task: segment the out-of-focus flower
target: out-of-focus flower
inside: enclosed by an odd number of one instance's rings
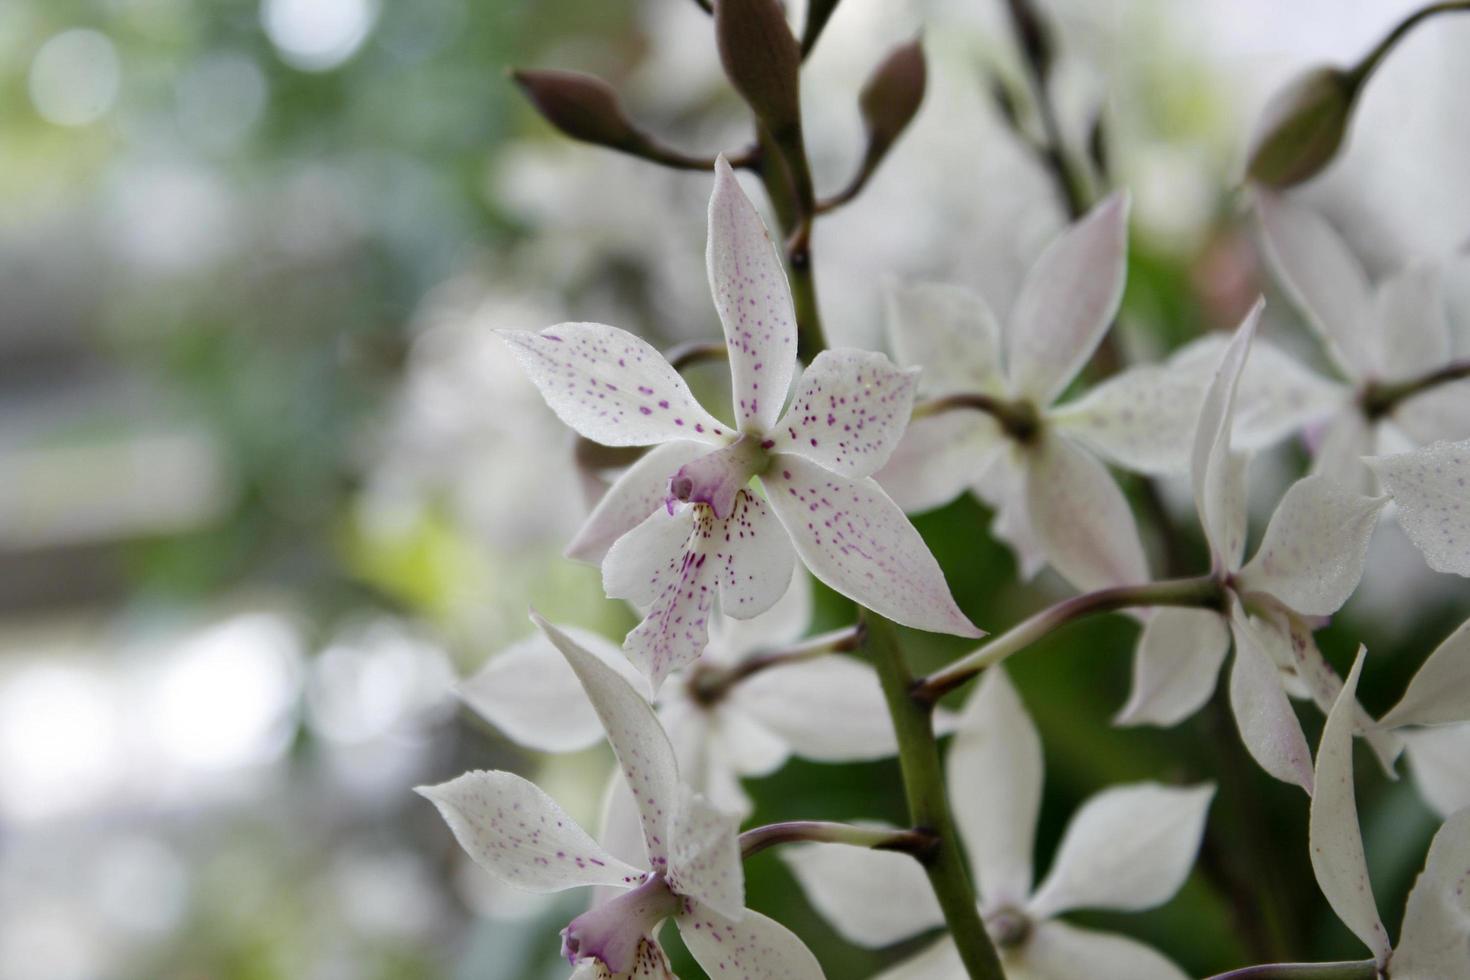
[[[1398,520],[1411,540],[1424,555],[1430,567],[1438,571],[1470,576],[1470,485],[1470,441],[1436,443],[1410,452],[1367,460],[1397,506]]]
[[[1042,980],[1068,980],[1083,976],[1107,980],[1181,980],[1185,975],[1159,952],[1124,936],[1078,928],[1055,918],[1066,911],[1087,908],[1139,911],[1165,903],[1184,883],[1197,852],[1214,789],[1210,784],[1184,788],[1145,783],[1113,787],[1092,797],[1072,818],[1046,879],[1033,888],[1032,856],[1043,785],[1043,760],[1038,732],[1002,668],[991,668],[965,707],[945,766],[957,827],[969,854],[980,891],[980,910],[1009,974]],[[905,855],[822,844],[796,846],[782,853],[810,899],[844,937],[863,946],[882,947],[944,924],[944,919],[920,866]],[[962,980],[967,974],[952,939],[948,935],[881,975],[882,980]]]
[[[884,616],[913,627],[970,636],[980,635],[956,605],[936,561],[912,525],[870,476],[886,461],[909,419],[915,380],[881,355],[853,350],[824,350],[801,376],[786,414],[780,414],[796,367],[796,323],[784,272],[765,226],[722,159],[710,205],[709,278],[726,337],[738,429],[734,432],[696,402],[686,383],[657,351],[631,333],[600,324],[564,324],[541,331],[503,334],[553,410],[581,435],[608,446],[658,446],[617,482],[571,547],[573,555],[602,560],[605,591],[650,609],[623,647],[657,689],[669,672],[694,661],[707,643],[709,617],[718,590],[724,613],[744,620],[767,610],[786,592],[795,552],[820,581]],[[748,485],[758,476],[764,498]]]
[[[637,805],[646,859],[636,868],[601,847],[534,784],[507,772],[471,772],[445,784],[418,790],[436,805],[465,850],[492,875],[530,891],[551,892],[579,886],[609,886],[623,891],[573,920],[563,932],[563,950],[581,978],[672,977],[665,954],[654,937],[662,922],[672,917],[692,955],[714,976],[729,976],[733,960],[747,974],[819,980],[823,974],[813,955],[796,936],[772,920],[744,907],[744,879],[736,833],[737,822],[681,783],[673,749],[647,700],[614,670],[533,613],[537,623],[570,663],[601,721]]]
[[[1378,721],[1381,727],[1392,730],[1405,741],[1405,753],[1421,793],[1428,804],[1444,817],[1470,805],[1470,622],[1466,622],[1437,647],[1412,678],[1401,700]]]

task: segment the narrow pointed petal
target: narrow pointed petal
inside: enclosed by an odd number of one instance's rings
[[[1398,506],[1398,520],[1411,540],[1424,555],[1430,567],[1437,571],[1470,576],[1470,442],[1439,442],[1414,452],[1368,460],[1387,492]]]
[[[1414,781],[1426,803],[1443,818],[1470,806],[1470,723],[1407,731],[1400,733],[1406,744],[1406,754]]]
[[[851,479],[870,475],[886,464],[909,423],[919,374],[913,369],[899,369],[885,355],[857,350],[823,350],[801,376],[788,411],[770,433],[771,452],[795,454]]]
[[[1356,588],[1362,576],[1369,541],[1386,497],[1366,497],[1344,490],[1322,476],[1310,476],[1297,481],[1287,491],[1272,516],[1259,549],[1237,576],[1240,590],[1268,593],[1297,613],[1322,617],[1336,612]]]
[[[1006,976],[1012,980],[1074,980],[1084,976],[1096,980],[1187,980],[1187,974],[1155,949],[1123,935],[1080,928],[1060,921],[1048,921],[1037,924],[1030,940],[1005,959]]]
[[[1349,379],[1357,380],[1373,375],[1378,368],[1372,325],[1373,295],[1363,268],[1329,224],[1312,210],[1266,192],[1257,197],[1265,256],[1291,300],[1316,333],[1339,370]]]
[[[728,666],[741,662],[751,654],[794,643],[805,634],[812,618],[813,599],[810,579],[804,570],[796,570],[792,576],[785,594],[766,612],[748,619],[736,619],[727,615],[718,616],[711,624],[711,642],[705,656],[722,665]]]
[[[1183,372],[1171,364],[1135,366],[1091,388],[1085,395],[1047,411],[1047,419],[1056,429],[1074,438],[1105,459],[1127,470],[1157,476],[1181,474],[1188,470],[1195,423],[1204,386],[1210,380],[1199,371]]]
[[[876,480],[905,513],[922,513],[949,503],[981,479],[1005,444],[1005,437],[990,417],[977,412],[952,411],[917,419],[910,425],[884,467],[874,475]]]
[[[1372,475],[1363,458],[1375,451],[1375,426],[1370,424],[1356,404],[1350,401],[1344,403],[1337,413],[1328,419],[1320,441],[1314,446],[1310,474],[1320,476],[1346,491],[1370,495],[1375,492]]]
[[[714,190],[709,205],[709,232],[706,257],[711,290],[728,346],[737,422],[741,428],[768,431],[780,415],[796,365],[797,337],[795,316],[785,271],[769,232],[723,158],[716,165]]]
[[[1443,725],[1470,721],[1470,621],[1467,621],[1437,647],[1412,678],[1402,698],[1379,722],[1384,726],[1419,725]]]
[[[1189,609],[1159,609],[1144,625],[1134,660],[1132,693],[1128,702],[1115,720],[1115,724],[1128,726],[1147,724],[1170,727],[1190,716],[1208,700],[1216,685],[1220,668],[1230,647],[1230,634],[1223,618],[1213,610]]]
[[[604,850],[548,796],[531,782],[511,773],[475,771],[439,785],[418,787],[416,791],[434,804],[449,825],[460,845],[480,867],[502,882],[531,891],[552,892],[580,886],[597,885],[631,886],[643,880],[645,873],[618,860]]]
[[[863,948],[880,948],[920,934],[945,922],[922,866],[909,855],[836,844],[817,843],[785,847],[779,852],[810,902],[844,939]]]
[[[1024,581],[1031,581],[1046,565],[1046,556],[1038,533],[1031,523],[1027,494],[1027,472],[1024,449],[1006,441],[973,489],[976,495],[995,512],[989,529],[992,536],[1003,543],[1012,551],[1017,564],[1019,577]]]
[[[477,673],[456,686],[456,693],[468,706],[518,744],[544,752],[568,752],[594,745],[603,738],[602,724],[567,661],[543,634],[538,632],[496,655]],[[636,673],[616,645],[590,631],[567,629],[568,633],[580,646],[615,671],[646,696],[647,683]]]
[[[687,463],[709,452],[709,448],[701,443],[679,440],[654,447],[620,475],[598,502],[565,551],[566,558],[599,565],[616,541],[644,521],[668,499],[670,477]]]
[[[1050,404],[1087,362],[1102,339],[1117,312],[1123,292],[1126,267],[1129,199],[1126,193],[1114,193],[1054,240],[1042,253],[1025,278],[1008,321],[1005,336],[1007,372],[1015,391],[1042,406]]]
[[[797,553],[815,577],[845,596],[904,626],[975,638],[981,634],[957,607],[937,561],[907,518],[872,479],[848,480],[796,456],[778,455],[762,478],[772,508],[790,535]]]
[[[1283,689],[1278,667],[1262,647],[1248,623],[1237,615],[1231,622],[1235,656],[1230,678],[1230,702],[1242,740],[1250,754],[1267,773],[1284,782],[1300,785],[1310,796],[1313,784],[1312,757],[1299,721]]]
[[[1029,904],[1034,915],[1045,919],[1073,908],[1100,908],[1137,911],[1163,904],[1182,886],[1195,861],[1215,787],[1211,784],[1184,788],[1143,783],[1107,789],[1090,798],[1074,816],[1066,830],[1051,869]]]
[[[1324,727],[1315,770],[1316,791],[1310,806],[1309,829],[1310,857],[1319,887],[1340,920],[1370,949],[1380,964],[1385,963],[1390,951],[1390,941],[1377,910],[1368,873],[1355,797],[1352,752],[1356,691],[1364,654],[1362,647]]]
[[[816,660],[760,671],[734,688],[728,706],[751,717],[784,740],[795,754],[814,761],[841,762],[891,757],[897,750],[895,735],[877,675],[872,667],[849,656],[832,655]]]
[[[1230,557],[1242,553],[1246,523],[1244,489],[1245,464],[1230,448],[1237,388],[1263,308],[1262,302],[1258,301],[1239,326],[1223,354],[1202,402],[1191,450],[1190,472],[1197,512],[1217,566],[1235,567]]]
[[[738,920],[744,913],[744,879],[739,845],[737,841],[739,818],[715,808],[709,800],[682,786],[681,796],[669,828],[670,839],[666,877],[670,887],[678,895],[703,903],[727,918]]]
[[[780,924],[752,910],[747,910],[738,922],[730,920],[708,907],[695,902],[675,920],[687,948],[711,980],[751,980],[755,978],[781,978],[785,980],[824,980],[824,975],[816,958],[798,937]]]
[[[977,292],[957,286],[936,283],[890,284],[887,295],[887,331],[891,348],[900,364],[922,369],[919,387],[929,397],[960,393],[1006,394],[1006,384],[1001,364],[1001,328],[993,312]]]
[[[627,331],[597,323],[565,323],[539,331],[499,331],[499,335],[510,347],[524,371],[560,419],[584,437],[607,446],[651,445],[681,439],[720,445],[731,440],[732,434],[697,403],[681,376],[654,347]]]
[[[1036,824],[1042,796],[1044,765],[1039,733],[1004,670],[997,666],[986,671],[961,714],[945,765],[954,818],[975,875],[977,888],[986,908],[1023,904],[1031,891]]]
[[[1432,266],[1414,264],[1382,282],[1375,296],[1376,341],[1379,348],[1376,357],[1382,379],[1394,381],[1405,380],[1425,373],[1444,364],[1451,355],[1451,335],[1438,273]]]
[[[945,935],[913,956],[898,963],[874,977],[873,980],[968,980],[969,974],[951,937]]]
[[[678,773],[672,746],[648,701],[616,672],[579,646],[568,636],[533,612],[532,619],[565,657],[581,681],[588,699],[596,710],[631,791],[638,803],[648,853],[654,870],[662,870],[666,860],[670,812],[677,800]]]
[[[1391,976],[1396,980],[1437,980],[1441,978],[1470,976],[1470,888],[1465,887],[1470,878],[1470,810],[1464,810],[1449,818],[1439,830],[1431,843],[1424,868],[1409,894],[1399,942],[1392,955]]]
[[[744,819],[753,811],[753,804],[741,785],[740,774],[726,749],[722,727],[714,715],[681,698],[677,701],[667,700],[659,706],[659,715],[674,746],[681,780],[690,787],[706,796],[716,807]],[[758,732],[753,742],[747,730],[742,746],[745,756],[741,761],[750,761],[751,757],[769,766],[765,771],[779,767],[789,755],[784,744],[768,733]]]
[[[629,788],[620,766],[613,764],[601,800],[597,839],[598,843],[616,858],[638,868],[647,868],[650,864],[642,831],[642,824],[637,802]],[[621,893],[623,888],[603,886],[595,890],[591,906],[595,906]]]
[[[1051,566],[1080,591],[1148,581],[1150,577],[1135,519],[1124,495],[1105,467],[1089,454],[1070,443],[1066,438],[1048,433],[1037,446],[1027,451],[1026,494],[1030,523]]]

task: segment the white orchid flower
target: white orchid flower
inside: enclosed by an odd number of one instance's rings
[[[1343,381],[1336,386],[1335,406],[1319,420],[1325,427],[1314,457],[1313,470],[1366,493],[1372,491],[1372,475],[1362,467],[1360,456],[1394,452],[1435,441],[1470,437],[1470,380],[1442,384],[1385,406],[1375,400],[1391,386],[1413,381],[1449,365],[1454,350],[1439,277],[1431,267],[1413,264],[1374,287],[1340,236],[1317,213],[1262,190],[1257,197],[1265,255],[1292,301],[1298,306]]]
[[[1458,442],[1438,442],[1413,451],[1366,460],[1397,507],[1398,522],[1435,571],[1470,576],[1470,440]]]
[[[708,275],[727,341],[737,428],[728,427],[700,406],[679,374],[654,348],[630,333],[598,323],[567,323],[539,332],[504,332],[523,368],[559,417],[587,439],[611,446],[657,445],[611,489],[571,548],[572,555],[601,560],[607,594],[648,607],[647,617],[627,638],[624,650],[657,689],[669,672],[695,661],[705,644],[717,592],[724,613],[749,619],[771,607],[785,592],[796,553],[818,579],[855,601],[906,626],[967,636],[981,635],[954,603],[938,564],[906,517],[869,476],[885,463],[909,421],[916,378],[879,354],[852,350],[824,350],[802,374],[786,414],[781,413],[796,365],[796,328],[789,288],[772,240],[727,163],[719,161],[710,208]]]
[[[820,980],[824,975],[814,956],[796,936],[777,923],[744,907],[744,884],[735,817],[724,813],[680,781],[674,750],[648,702],[622,675],[535,614],[532,618],[567,660],[607,735],[640,815],[645,860],[635,866],[614,856],[574,823],[549,796],[525,779],[507,772],[471,772],[444,784],[417,790],[437,806],[461,845],[480,866],[500,881],[532,891],[551,892],[587,885],[618,889],[620,893],[579,916],[563,931],[563,951],[576,968],[577,980],[673,977],[666,957],[655,936],[663,921],[673,919],[692,955],[714,980],[743,980],[751,977]]]
[[[1397,946],[1392,945],[1378,912],[1369,877],[1355,799],[1352,746],[1356,710],[1355,694],[1364,656],[1361,649],[1324,727],[1316,764],[1317,792],[1311,803],[1309,834],[1311,862],[1321,891],[1341,921],[1371,950],[1381,974],[1393,980],[1434,980],[1470,976],[1470,870],[1470,810],[1460,810],[1443,824],[1430,845],[1424,868],[1410,892]]]
[[[774,773],[792,754],[817,761],[842,762],[886,758],[896,753],[896,740],[874,668],[852,657],[831,653],[810,660],[797,656],[762,667],[755,658],[793,646],[804,633],[811,614],[810,579],[798,571],[786,595],[765,613],[745,622],[718,616],[712,624],[712,642],[698,661],[672,677],[652,699],[647,682],[612,643],[586,630],[563,629],[580,647],[603,662],[653,703],[673,745],[684,781],[724,810],[748,817],[752,806],[739,780]],[[574,671],[548,637],[540,632],[493,657],[481,671],[461,684],[458,693],[468,705],[518,743],[540,751],[563,752],[587,747],[602,739],[602,726]]]
[[[1000,950],[1007,977],[1029,980],[1183,980],[1185,974],[1158,952],[1125,936],[1078,928],[1056,918],[1067,911],[1086,908],[1137,911],[1163,904],[1181,887],[1195,859],[1214,789],[1210,784],[1180,789],[1147,782],[1111,788],[1091,797],[1072,818],[1045,881],[1033,888],[1031,858],[1043,784],[1043,757],[1038,732],[1002,668],[990,668],[963,710],[945,765],[955,819],[977,880],[981,914]],[[811,901],[845,938],[862,946],[883,947],[942,925],[944,919],[921,867],[907,855],[812,843],[782,852]],[[963,980],[967,975],[952,939],[947,935],[881,975],[882,980]]]
[[[1219,669],[1234,640],[1235,657],[1230,679],[1230,700],[1244,744],[1267,773],[1312,792],[1312,758],[1299,722],[1286,693],[1308,693],[1325,712],[1331,708],[1342,683],[1313,643],[1310,618],[1330,616],[1348,599],[1362,576],[1368,541],[1387,498],[1364,496],[1348,491],[1321,475],[1304,477],[1289,488],[1272,516],[1254,558],[1244,562],[1247,526],[1246,478],[1249,456],[1232,448],[1233,416],[1238,384],[1262,310],[1259,302],[1238,328],[1207,391],[1197,424],[1190,468],[1196,505],[1212,557],[1213,571],[1226,587],[1224,609],[1167,608],[1158,610],[1145,625],[1136,653],[1132,696],[1118,718],[1118,723],[1172,725],[1193,713],[1212,693]],[[1368,735],[1387,769],[1398,755],[1399,741],[1387,732]],[[1365,730],[1372,722],[1364,713],[1359,722]]]

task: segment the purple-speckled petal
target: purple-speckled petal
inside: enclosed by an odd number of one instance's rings
[[[710,553],[715,566],[721,612],[737,619],[750,619],[771,609],[787,591],[795,564],[795,556],[789,535],[763,499],[750,488],[737,495],[735,506],[729,520],[713,522],[710,536],[700,544]]]
[[[721,446],[733,437],[726,426],[707,413],[696,401],[683,379],[655,348],[627,331],[597,323],[565,323],[534,333],[527,331],[499,331],[526,373],[561,420],[588,439],[610,446],[650,445],[683,438]]]
[[[566,658],[581,681],[587,695],[602,722],[629,787],[637,801],[650,863],[655,871],[662,871],[667,861],[669,828],[673,808],[678,800],[678,773],[673,749],[649,702],[618,674],[534,612],[531,618]]]
[[[1440,442],[1412,452],[1369,460],[1371,466],[1398,507],[1397,519],[1411,540],[1420,550],[1432,569],[1470,577],[1470,441],[1456,443]]]
[[[737,923],[698,902],[690,902],[675,921],[689,951],[712,980],[824,980],[824,975],[816,958],[800,939],[780,924],[749,909]]]
[[[645,937],[639,945],[631,971],[615,974],[603,963],[595,959],[585,959],[578,962],[568,980],[677,980],[665,953],[655,939]]]
[[[797,347],[796,323],[789,286],[774,244],[759,215],[741,189],[735,175],[722,156],[716,164],[714,189],[709,206],[709,234],[706,259],[711,290],[728,346],[737,423],[745,429],[767,432],[780,414],[794,372]]]
[[[970,637],[983,636],[956,606],[939,565],[911,523],[871,478],[848,480],[800,457],[778,454],[761,479],[775,513],[788,531],[799,555],[815,577],[842,594],[892,620],[915,628]]]
[[[704,904],[730,919],[737,920],[743,917],[745,909],[743,869],[738,838],[739,818],[717,808],[707,799],[686,787],[681,787],[681,800],[670,827],[670,845],[667,878],[670,888],[677,894]]]
[[[802,456],[836,473],[855,478],[871,475],[886,463],[910,421],[918,371],[899,369],[883,354],[845,349],[821,352],[801,377],[790,408],[771,434],[771,451]]]
[[[654,447],[624,472],[605,493],[565,551],[566,558],[599,565],[615,541],[646,519],[650,513],[664,504],[668,491],[670,477],[685,464],[709,451],[708,446],[695,442],[680,440]]]
[[[436,805],[460,844],[475,862],[497,879],[529,891],[552,892],[580,886],[607,885],[630,887],[643,880],[645,874],[608,854],[548,796],[531,782],[513,774],[497,771],[475,771],[439,785],[419,787],[415,790]]]

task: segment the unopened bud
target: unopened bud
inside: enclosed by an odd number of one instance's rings
[[[726,75],[763,125],[778,137],[799,126],[799,92],[800,46],[791,31],[778,0],[714,0],[714,16],[719,52]]]
[[[593,76],[575,72],[555,70],[516,70],[511,75],[543,117],[564,134],[581,141],[635,153],[647,145],[647,139],[629,120],[614,90],[605,82]]]
[[[859,104],[868,135],[867,166],[871,169],[878,163],[916,115],[925,93],[927,72],[921,43],[916,39],[895,49],[873,71],[860,93]]]
[[[1247,177],[1253,181],[1271,187],[1285,187],[1307,180],[1321,171],[1331,162],[1344,142],[1358,85],[1357,76],[1341,69],[1323,66],[1312,69],[1295,79],[1272,98],[1263,112],[1248,158]]]

